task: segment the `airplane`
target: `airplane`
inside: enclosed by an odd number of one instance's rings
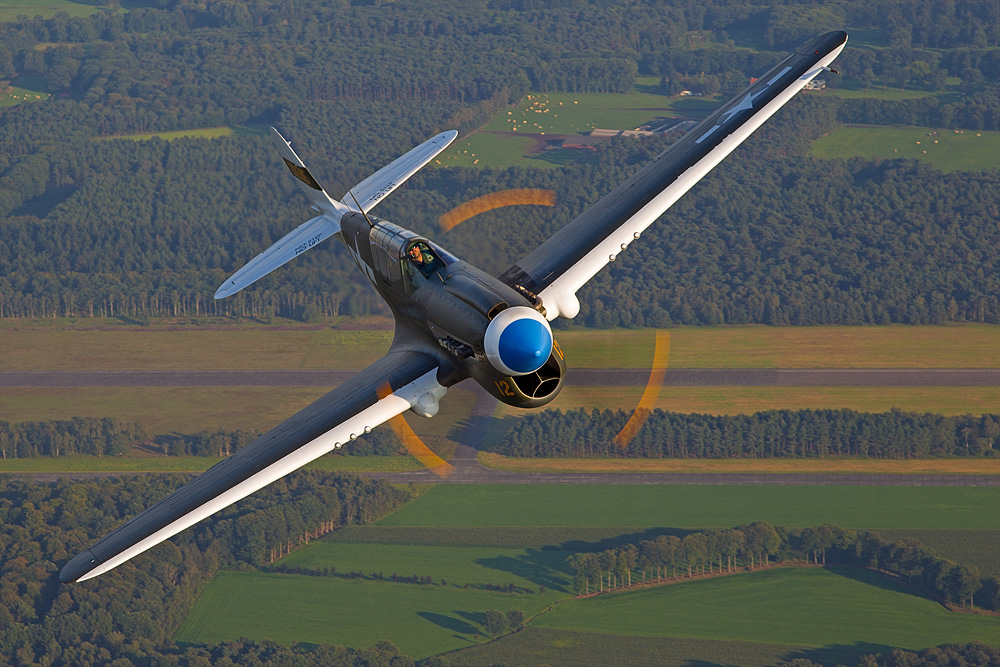
[[[330,197],[279,133],[272,128],[282,159],[319,214],[298,227],[242,267],[217,289],[216,300],[234,294],[330,237],[337,237],[393,313],[396,327],[389,353],[301,411],[130,520],[69,561],[59,573],[62,583],[80,582],[109,571],[190,526],[408,410],[424,417],[434,417],[448,388],[470,377],[504,404],[533,409],[552,401],[563,386],[567,364],[548,322],[558,317],[573,319],[581,308],[576,292],[609,262],[613,262],[645,229],[820,72],[828,70],[847,42],[847,32],[835,31],[817,37],[795,51],[550,238],[496,278],[459,259],[430,239],[369,214],[374,207],[455,140],[456,130],[436,135],[355,186],[340,202]]]

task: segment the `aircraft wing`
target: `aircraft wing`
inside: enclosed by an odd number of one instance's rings
[[[213,298],[220,299],[235,294],[329,237],[340,232],[339,216],[332,217],[326,213],[301,224],[254,258],[230,277],[217,290]]]
[[[67,563],[59,574],[61,582],[82,581],[106,572],[190,526],[408,409],[429,393],[439,399],[445,391],[437,381],[438,360],[430,355],[412,350],[390,351],[386,356],[228,458],[222,461],[164,499],[133,518]],[[386,396],[386,382],[393,392]]]
[[[341,203],[355,210],[359,205],[361,210],[366,213],[376,206],[382,199],[392,192],[447,147],[458,135],[458,131],[450,130],[439,134],[421,144],[353,187]]]
[[[837,57],[848,39],[845,31],[834,31],[812,40],[770,70],[737,96],[702,122],[626,181],[502,274],[500,280],[511,286],[519,285],[537,294],[545,307],[547,319],[576,317],[580,306],[575,292],[621,252],[678,199]]]

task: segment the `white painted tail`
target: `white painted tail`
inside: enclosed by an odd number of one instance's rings
[[[222,284],[215,294],[215,299],[221,299],[236,293],[265,276],[299,255],[340,232],[340,220],[345,213],[359,209],[366,213],[448,146],[457,136],[457,131],[444,132],[424,142],[352,188],[342,201],[334,201],[318,183],[284,138],[272,127],[271,132],[277,143],[282,159],[320,215],[300,225],[249,262]]]

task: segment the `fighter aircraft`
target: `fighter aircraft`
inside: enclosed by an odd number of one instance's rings
[[[557,317],[574,318],[580,309],[577,291],[630,244],[667,209],[819,73],[827,69],[844,48],[848,34],[838,31],[819,36],[791,54],[573,221],[496,278],[463,261],[429,239],[370,214],[375,206],[456,139],[457,131],[441,132],[352,188],[339,202],[330,197],[279,133],[271,128],[284,162],[319,213],[257,256],[219,287],[215,299],[234,294],[331,236],[342,242],[357,265],[394,314],[395,334],[389,352],[380,360],[150,508],[130,520],[67,563],[59,574],[62,582],[84,581],[108,571],[164,540],[407,410],[432,418],[449,387],[471,377],[497,399],[515,407],[534,408],[552,401],[563,385],[567,364],[547,322]]]

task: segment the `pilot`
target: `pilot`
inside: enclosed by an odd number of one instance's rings
[[[408,257],[411,265],[419,270],[423,277],[427,278],[439,267],[439,263],[437,259],[425,245],[420,243],[414,243],[407,251]]]

